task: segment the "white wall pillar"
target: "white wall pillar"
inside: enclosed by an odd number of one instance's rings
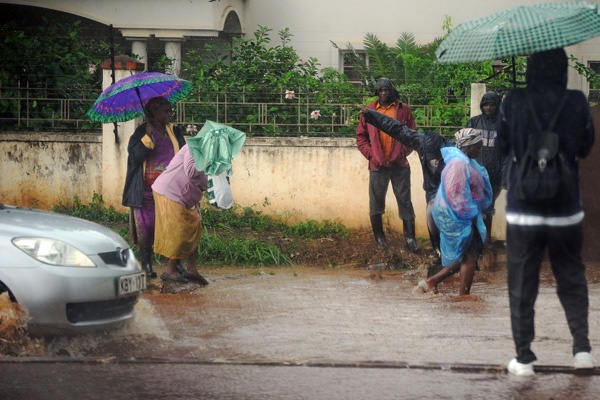
[[[147,64],[147,43],[146,39],[137,39],[137,38],[132,40],[132,54],[136,55],[138,57],[137,60],[145,65],[145,66],[146,71],[148,67]]]
[[[166,72],[168,72],[175,76],[179,76],[181,68],[181,41],[174,40],[170,39],[170,40],[165,42],[165,55],[172,61],[171,66],[171,70]]]
[[[483,83],[471,83],[471,109],[470,113],[471,117],[481,114],[480,102],[483,96],[487,91],[487,85]]]
[[[101,192],[106,204],[114,205],[118,210],[121,202],[127,166],[127,148],[129,140],[131,136],[137,127],[143,120],[140,117],[135,119],[118,123],[118,142],[116,141],[114,130],[115,127],[113,123],[104,123],[102,129],[103,133],[102,146],[102,181]],[[115,59],[115,83],[122,79],[141,72],[144,68],[143,64],[134,60],[127,56]],[[103,90],[112,84],[112,80],[110,66],[110,60],[106,60],[102,62],[103,72]]]

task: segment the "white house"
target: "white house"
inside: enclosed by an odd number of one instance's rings
[[[288,27],[293,36],[291,43],[301,58],[315,57],[323,67],[332,67],[344,71],[342,50],[335,49],[333,42],[343,49],[350,43],[357,51],[363,48],[362,43],[366,33],[372,33],[385,43],[393,45],[403,32],[412,33],[419,44],[430,43],[434,38],[444,36],[443,23],[449,20],[454,28],[463,22],[521,5],[547,2],[543,0],[502,0],[498,1],[460,0],[451,2],[446,0],[422,0],[418,1],[398,0],[373,3],[356,0],[192,0],[137,0],[133,1],[113,0],[30,0],[12,1],[0,0],[0,8],[2,3],[35,7],[58,11],[89,19],[115,28],[131,44],[131,52],[146,60],[148,43],[159,41],[168,57],[174,60],[173,72],[179,71],[182,55],[182,48],[200,47],[202,42],[210,40],[222,44],[234,36],[251,35],[260,25],[269,27],[275,32]],[[573,55],[582,63],[600,69],[600,38],[595,38],[566,49],[568,53]],[[584,78],[571,69],[569,87],[588,92],[588,85]],[[272,41],[276,44],[277,37],[273,34]]]

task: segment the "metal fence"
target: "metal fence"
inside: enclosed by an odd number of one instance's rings
[[[333,96],[317,101],[311,95],[296,95],[291,99],[286,99],[284,93],[256,96],[245,93],[205,93],[191,101],[176,103],[173,123],[183,125],[194,125],[198,128],[207,120],[224,123],[244,131],[250,136],[309,136],[348,137],[354,135],[358,121],[358,109],[356,104],[336,103]],[[80,133],[98,133],[102,124],[90,121],[86,114],[99,93],[57,93],[48,88],[36,88],[19,86],[12,88],[0,88],[0,131],[76,131]],[[463,127],[470,114],[469,98],[465,96],[454,96],[446,98],[441,105],[418,104],[426,101],[423,96],[404,94],[402,99],[411,106],[419,129],[434,131],[444,134],[452,133]]]

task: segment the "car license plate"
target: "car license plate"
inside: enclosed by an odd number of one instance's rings
[[[119,277],[118,288],[118,296],[123,296],[134,293],[138,292],[146,288],[146,277],[145,273],[137,273],[139,274],[128,275]]]

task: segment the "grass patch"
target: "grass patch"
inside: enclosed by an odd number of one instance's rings
[[[348,236],[349,230],[337,222],[308,220],[295,225],[288,225],[276,218],[265,215],[248,207],[235,207],[229,210],[218,210],[207,204],[202,210],[204,232],[199,247],[199,260],[202,265],[225,265],[253,267],[294,265],[293,260],[286,253],[293,253],[295,239],[344,238]],[[107,208],[101,195],[94,193],[90,203],[85,204],[76,196],[71,204],[60,204],[53,207],[52,211],[77,217],[104,225],[118,232],[129,243],[129,212],[119,213],[111,206]],[[284,239],[288,248],[283,249],[265,240],[260,239],[268,234]],[[166,262],[165,257],[158,256],[158,262]],[[137,246],[131,246],[139,257]]]
[[[338,223],[327,220],[321,221],[308,220],[292,226],[286,226],[284,229],[285,232],[293,236],[309,239],[314,239],[333,236],[343,238],[347,237],[349,233],[348,229]]]
[[[340,223],[327,220],[321,221],[307,220],[295,225],[289,225],[276,218],[265,215],[248,207],[243,208],[235,207],[229,210],[217,210],[212,207],[207,207],[202,209],[203,223],[205,226],[214,228],[223,227],[227,229],[249,229],[257,233],[274,232],[280,232],[293,237],[305,239],[315,239],[334,236],[335,237],[344,238],[348,236],[349,230]]]
[[[200,258],[203,264],[210,263],[214,265],[220,265],[251,266],[255,267],[268,266],[278,266],[293,265],[293,261],[277,247],[253,238],[248,238],[239,236],[235,236],[229,239],[222,236],[211,234],[205,227],[199,248]]]
[[[127,223],[129,219],[129,215],[127,212],[123,213],[117,212],[113,206],[107,207],[105,206],[104,201],[101,195],[94,193],[91,203],[83,204],[79,198],[75,196],[72,204],[68,204],[62,203],[53,207],[51,211],[58,213],[65,214],[101,224],[106,225]]]

